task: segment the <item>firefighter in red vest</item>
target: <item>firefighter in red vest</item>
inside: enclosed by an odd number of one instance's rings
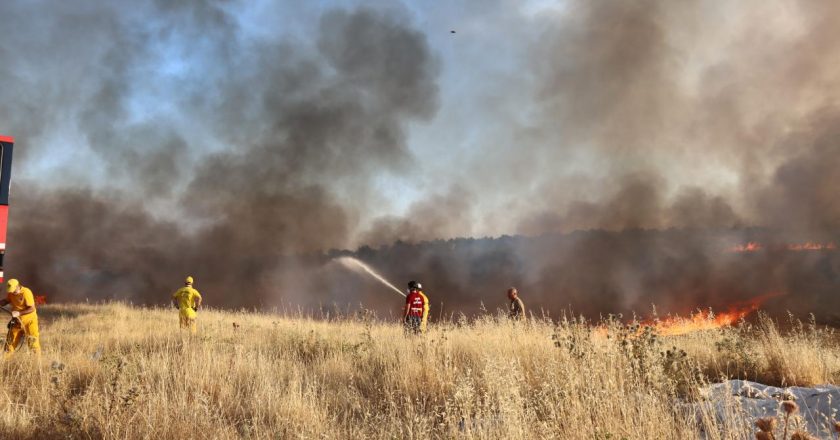
[[[405,328],[407,332],[411,332],[415,334],[424,333],[426,329],[427,320],[429,311],[429,301],[422,291],[422,287],[420,283],[416,281],[410,281],[408,285],[406,301],[403,318]]]

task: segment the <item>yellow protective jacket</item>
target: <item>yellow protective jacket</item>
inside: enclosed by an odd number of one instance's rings
[[[5,346],[5,350],[8,355],[14,352],[22,337],[26,336],[27,343],[31,349],[37,353],[40,353],[38,318],[35,310],[33,312],[19,317],[19,325],[15,325],[9,328]],[[31,306],[35,307],[34,295],[31,290],[25,287],[21,286],[21,294],[7,293],[7,299],[11,306],[11,310],[20,312]]]
[[[189,286],[185,286],[173,293],[172,297],[177,303],[181,314],[190,319],[194,319],[196,315],[195,308],[197,306],[196,299],[201,299],[200,293],[195,289]]]
[[[19,295],[12,293],[7,293],[7,299],[10,303],[13,311],[22,311],[31,306],[34,308],[35,305],[34,296],[31,290],[28,288],[21,286],[21,294]],[[31,314],[35,315],[36,311]]]

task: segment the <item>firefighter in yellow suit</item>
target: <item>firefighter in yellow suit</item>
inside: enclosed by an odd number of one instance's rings
[[[191,333],[195,334],[197,330],[196,325],[196,315],[197,308],[201,306],[202,302],[202,298],[199,292],[192,287],[194,281],[192,275],[185,278],[185,285],[172,295],[173,303],[179,310],[180,320],[180,328],[185,329],[190,329]]]
[[[0,301],[0,307],[11,305],[10,312],[14,320],[9,326],[5,346],[5,352],[7,357],[13,353],[20,343],[22,337],[26,337],[27,344],[31,350],[37,354],[40,354],[40,348],[38,321],[33,293],[30,289],[21,285],[17,279],[10,279],[7,283],[7,297]]]

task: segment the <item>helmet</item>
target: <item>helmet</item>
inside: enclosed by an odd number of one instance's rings
[[[422,289],[422,285],[419,282],[415,281],[410,281],[408,284],[408,289],[411,290],[420,290]]]
[[[9,279],[7,283],[7,293],[10,293],[15,292],[20,285],[19,281],[16,279]]]
[[[187,276],[185,280],[185,284],[189,284],[189,285],[193,284],[194,281],[192,276]]]

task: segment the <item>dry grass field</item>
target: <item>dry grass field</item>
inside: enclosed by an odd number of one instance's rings
[[[704,385],[727,378],[744,378],[774,385],[808,385],[840,382],[840,348],[832,331],[805,324],[792,326],[782,334],[768,318],[753,325],[666,337],[612,322],[599,329],[587,323],[567,321],[556,324],[538,318],[516,324],[492,315],[473,321],[433,325],[424,337],[405,337],[398,325],[374,321],[361,317],[332,321],[219,311],[200,311],[198,336],[178,331],[177,311],[110,305],[54,305],[41,307],[43,353],[39,359],[25,348],[0,365],[0,438],[63,438],[162,439],[293,438],[399,438],[740,439],[754,438],[753,420],[739,412],[734,400],[726,417],[716,417],[701,391]]]

